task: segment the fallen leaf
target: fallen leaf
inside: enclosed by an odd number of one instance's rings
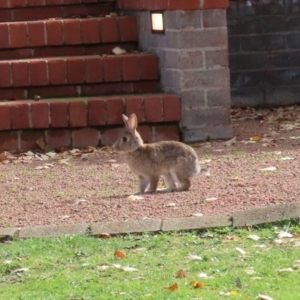
[[[114,256],[117,258],[122,259],[126,258],[126,255],[121,251],[115,251]]]
[[[204,284],[201,282],[193,281],[189,284],[191,285],[195,288],[198,288],[203,289],[204,288]]]
[[[121,47],[116,47],[112,49],[112,53],[116,55],[120,55],[126,53],[126,50],[124,49],[119,48]]]
[[[174,284],[168,287],[164,287],[164,290],[173,291],[177,291],[178,289],[178,285],[179,284],[175,283]]]
[[[141,196],[135,195],[131,195],[127,197],[127,200],[134,201],[141,200],[145,199]]]
[[[107,239],[111,238],[111,235],[108,233],[100,233],[96,236],[99,238],[103,239]]]
[[[210,198],[206,198],[204,201],[208,202],[215,201],[218,199],[215,197],[208,197]]]
[[[284,156],[286,157],[282,157],[277,160],[279,160],[283,161],[290,160],[294,160],[294,157],[290,156]]]
[[[287,272],[291,272],[295,271],[291,268],[282,268],[284,269],[279,269],[278,272],[281,273]]]
[[[176,205],[176,203],[172,202],[165,204],[165,207],[175,207]]]
[[[257,296],[258,299],[263,300],[274,300],[274,299],[266,295],[260,294]]]
[[[181,268],[177,273],[176,278],[186,278],[187,276],[187,275]]]
[[[40,138],[36,140],[36,144],[43,150],[45,151],[47,147],[47,146],[44,136],[41,136]]]
[[[282,231],[278,233],[278,237],[279,239],[286,238],[293,238],[293,234],[283,231]]]
[[[49,169],[49,166],[44,165],[42,166],[38,166],[34,168],[36,170]]]
[[[101,271],[108,269],[110,267],[107,265],[99,265],[101,266],[97,266],[97,269]]]
[[[126,272],[134,272],[139,270],[137,269],[132,267],[126,266],[122,267],[120,269]]]
[[[29,270],[29,268],[19,268],[14,270],[10,273],[19,273],[28,272]]]
[[[269,167],[265,167],[267,168],[258,169],[261,171],[273,171],[277,170],[277,168],[273,166]]]
[[[261,137],[257,135],[252,137],[251,136],[250,140],[253,141],[257,142],[261,140]]]
[[[201,213],[195,213],[193,214],[192,215],[192,216],[197,217],[201,217],[204,215]]]
[[[247,238],[252,240],[256,241],[260,239],[260,237],[256,235],[248,235]]]
[[[242,249],[238,247],[236,247],[235,250],[240,254],[243,256],[245,256],[246,255],[246,251],[245,251]]]
[[[235,242],[240,240],[241,239],[237,236],[228,236],[224,238],[223,241],[226,242],[231,242],[231,241]]]
[[[202,257],[201,257],[197,255],[190,255],[192,254],[189,255],[185,258],[189,261],[198,261],[202,260]]]

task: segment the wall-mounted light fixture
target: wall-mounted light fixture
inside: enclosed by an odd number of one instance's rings
[[[164,33],[165,31],[164,20],[164,16],[163,11],[152,11],[150,12],[151,18],[151,27],[152,33]]]

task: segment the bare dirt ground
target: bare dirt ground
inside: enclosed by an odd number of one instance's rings
[[[66,224],[120,220],[210,215],[224,213],[229,214],[235,210],[298,201],[300,193],[300,156],[299,152],[300,138],[300,107],[288,107],[271,110],[246,110],[236,109],[232,110],[232,119],[235,137],[229,141],[217,141],[201,143],[194,145],[203,167],[210,169],[210,176],[201,175],[193,178],[190,191],[164,194],[143,195],[141,199],[129,196],[138,191],[138,181],[123,161],[122,157],[111,153],[108,149],[94,149],[66,151],[62,153],[25,153],[16,155],[5,152],[0,154],[0,227],[20,227],[32,225]]]

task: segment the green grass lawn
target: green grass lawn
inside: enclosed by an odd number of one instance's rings
[[[258,294],[264,294],[275,300],[295,300],[300,298],[300,272],[297,267],[300,267],[300,225],[285,222],[277,226],[267,226],[257,229],[235,229],[227,228],[205,232],[177,232],[158,234],[129,235],[106,239],[83,236],[74,236],[58,238],[17,240],[0,244],[0,299],[14,300],[69,299],[182,299],[239,299],[244,300],[257,299]],[[288,231],[293,237],[278,237],[279,231]],[[117,250],[126,255],[123,259],[114,257]],[[200,288],[195,288],[191,285],[192,281],[200,282]],[[166,289],[177,283],[178,289],[174,291]],[[249,234],[258,236],[259,240],[250,239]],[[181,276],[176,275],[182,269]]]

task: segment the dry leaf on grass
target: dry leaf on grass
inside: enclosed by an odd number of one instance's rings
[[[201,282],[193,281],[189,283],[191,284],[189,285],[191,285],[195,288],[203,289],[204,288],[204,284]]]
[[[107,239],[111,238],[111,235],[108,233],[100,233],[96,236],[99,238],[103,239]]]
[[[187,276],[187,275],[181,268],[177,273],[176,278],[186,278]]]
[[[201,261],[202,259],[203,258],[197,255],[190,255],[192,254],[189,255],[185,258],[189,261]]]
[[[126,257],[126,255],[121,251],[117,251],[119,250],[115,251],[114,256],[117,258],[121,259],[125,259]]]
[[[173,291],[171,292],[176,291],[178,290],[178,285],[179,284],[175,283],[174,284],[168,287],[164,287],[164,290]]]
[[[238,247],[235,248],[235,249],[240,255],[245,256],[247,254],[246,251],[245,251],[242,249]]]

